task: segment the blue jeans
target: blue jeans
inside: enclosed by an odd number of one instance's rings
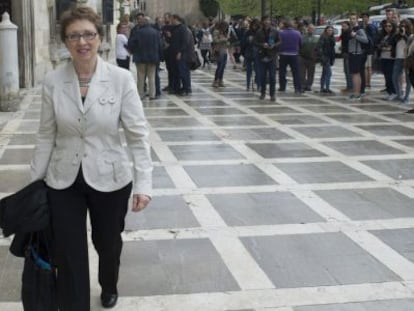
[[[402,94],[401,76],[403,72],[404,63],[404,59],[395,59],[394,62],[392,76],[392,80],[394,88],[399,99],[402,99]]]
[[[254,83],[256,84],[257,88],[258,88],[260,84],[259,71],[260,71],[258,68],[259,66],[257,57],[252,57],[248,58],[245,58],[246,74],[246,87],[249,89],[252,85]],[[251,82],[252,78],[253,72],[255,73],[255,78],[253,82],[253,83]]]
[[[260,86],[261,95],[265,95],[266,91],[266,81],[268,76],[269,86],[269,94],[272,98],[273,97],[275,96],[276,74],[276,60],[274,57],[273,60],[269,62],[264,62],[260,61],[260,74],[261,88]]]
[[[332,73],[331,65],[328,62],[327,64],[323,64],[322,72],[320,82],[321,91],[323,89],[329,90],[330,88],[330,84]]]
[[[409,72],[408,70],[404,70],[405,79],[406,83],[406,87],[405,94],[403,100],[404,101],[408,101],[409,99],[411,88],[412,86],[410,81]]]
[[[384,75],[386,86],[386,90],[389,95],[394,94],[396,94],[392,79],[393,73],[394,63],[394,59],[381,59],[381,63],[382,69]]]
[[[346,83],[346,87],[348,90],[352,90],[353,85],[352,84],[352,76],[349,69],[349,56],[348,54],[344,54],[343,57],[343,68],[345,76]]]
[[[223,54],[221,51],[217,60],[217,67],[215,73],[215,81],[222,80],[223,80],[224,72],[227,62],[227,54],[225,51]]]

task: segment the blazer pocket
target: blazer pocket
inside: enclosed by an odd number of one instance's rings
[[[98,171],[100,175],[104,175],[113,174],[114,170],[114,160],[110,159],[100,158],[97,162]]]
[[[114,163],[114,173],[115,181],[120,182],[118,181],[124,180],[128,177],[131,176],[131,171],[128,162],[121,161],[117,161],[119,162]]]

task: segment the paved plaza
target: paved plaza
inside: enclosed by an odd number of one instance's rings
[[[383,75],[374,75],[371,89],[362,102],[350,102],[338,91],[345,86],[341,60],[335,65],[332,86],[337,95],[321,96],[317,93],[294,94],[289,80],[287,93],[277,93],[277,102],[259,101],[257,93],[245,91],[244,72],[230,69],[225,74],[225,88],[215,89],[211,87],[214,71],[200,70],[192,73],[193,91],[191,96],[164,95],[158,100],[144,102],[146,114],[151,126],[151,140],[154,165],[154,197],[149,207],[141,213],[127,215],[119,288],[120,299],[114,310],[143,311],[414,311],[414,114],[404,113],[410,106],[384,101],[379,91],[384,85]],[[29,182],[29,165],[40,114],[40,88],[26,90],[18,113],[0,113],[0,198],[13,192]],[[8,253],[10,239],[2,238],[0,242],[0,311],[22,311],[19,297],[22,260]],[[97,283],[96,254],[91,247],[92,310],[100,310],[99,301],[100,288]],[[318,90],[319,67],[314,88]]]

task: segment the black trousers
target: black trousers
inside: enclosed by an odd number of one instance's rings
[[[117,293],[117,285],[122,245],[121,233],[124,229],[124,221],[128,206],[128,200],[131,192],[132,182],[120,190],[109,192],[100,192],[87,185],[80,170],[77,178],[73,185],[68,188],[61,190],[50,189],[49,198],[52,214],[52,225],[54,237],[54,259],[58,272],[57,286],[58,290],[58,302],[60,311],[90,311],[90,290],[87,233],[86,218],[89,209],[92,232],[92,240],[99,257],[99,282],[104,292],[111,294]]]

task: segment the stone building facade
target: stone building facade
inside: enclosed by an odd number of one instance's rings
[[[84,3],[95,8],[99,14],[104,14],[107,7],[112,7],[112,21],[108,22],[105,28],[106,35],[100,49],[104,56],[108,56],[109,51],[113,50],[115,27],[119,17],[120,6],[124,6],[130,11],[138,9],[153,18],[161,16],[166,12],[177,13],[191,22],[198,20],[201,16],[199,9],[199,0],[127,0],[121,1],[113,0],[0,0],[0,15],[7,10],[11,17],[11,21],[18,26],[18,44],[19,66],[20,88],[27,88],[41,83],[46,72],[68,60],[69,55],[64,45],[60,42],[58,17],[59,11],[70,5],[78,3]],[[15,51],[6,51],[12,53]]]

